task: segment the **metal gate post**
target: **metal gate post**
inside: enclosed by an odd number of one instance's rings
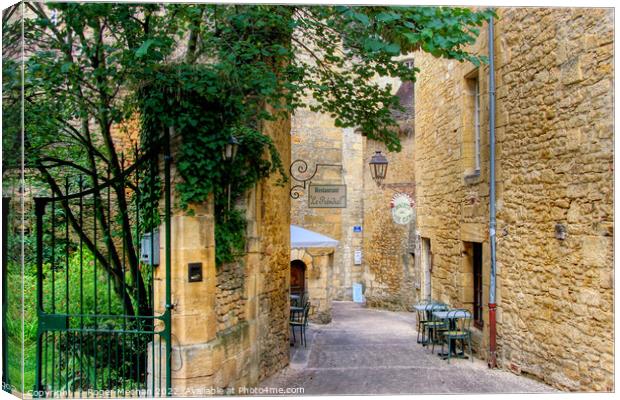
[[[165,238],[166,246],[165,250],[166,276],[166,290],[164,322],[165,326],[164,334],[166,342],[166,396],[171,396],[171,362],[170,358],[171,354],[171,314],[173,306],[171,299],[171,230],[170,222],[171,220],[171,183],[170,170],[172,158],[170,148],[170,139],[171,133],[174,133],[174,128],[170,127],[166,132],[164,142],[164,179],[165,223]]]
[[[8,221],[10,201],[10,197],[3,197],[3,201],[2,205],[3,209],[2,216],[2,236],[3,234],[2,253],[2,351],[2,389],[7,392],[11,393],[10,383],[8,369],[8,341],[6,329],[6,315],[8,306],[7,275],[8,239]]]
[[[46,205],[49,199],[44,197],[34,197],[35,206],[36,226],[36,248],[37,276],[37,316],[40,316],[43,311],[43,217]],[[39,322],[37,332],[36,362],[35,379],[33,397],[45,397],[42,384],[42,343],[43,331]]]

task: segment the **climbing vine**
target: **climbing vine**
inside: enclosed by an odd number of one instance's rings
[[[142,116],[143,137],[161,137],[165,128],[172,126],[181,139],[175,155],[175,163],[178,173],[184,179],[175,186],[180,207],[191,212],[190,204],[205,202],[211,194],[214,198],[215,214],[216,260],[218,265],[234,261],[245,250],[245,217],[233,207],[235,201],[259,181],[276,171],[280,171],[280,182],[286,182],[286,177],[279,154],[270,138],[259,131],[257,114],[249,114],[243,97],[237,97],[211,66],[201,66],[180,64],[158,67],[143,77],[143,84],[138,95]],[[232,160],[223,160],[222,151],[232,136],[239,142],[237,156]],[[144,200],[153,203],[157,201],[157,196]]]

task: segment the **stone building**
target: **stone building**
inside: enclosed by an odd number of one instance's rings
[[[497,219],[497,356],[500,367],[532,376],[564,390],[613,390],[614,367],[613,330],[613,9],[501,8],[495,26]],[[474,336],[478,357],[487,357],[489,334],[488,312],[490,260],[489,231],[489,67],[436,59],[426,54],[418,54],[415,63],[422,70],[416,83],[415,166],[417,225],[422,245],[419,275],[430,277],[431,291],[422,293],[456,306],[470,308],[474,314]],[[488,36],[485,31],[471,50],[488,55]]]
[[[403,149],[400,153],[388,153],[385,145],[368,139],[352,128],[338,128],[329,116],[304,109],[296,111],[292,118],[291,140],[292,144],[292,160],[303,160],[306,164],[295,163],[292,167],[292,176],[304,180],[316,173],[305,185],[346,185],[346,206],[341,208],[316,208],[309,205],[308,190],[294,190],[291,195],[300,197],[291,201],[291,217],[292,223],[334,238],[340,242],[333,255],[333,268],[330,286],[333,300],[353,300],[353,285],[361,285],[368,305],[396,309],[407,309],[412,304],[415,295],[414,260],[413,222],[406,225],[395,224],[392,220],[389,202],[395,193],[406,193],[413,198],[415,192],[413,162],[413,83],[386,78],[381,84],[391,84],[394,92],[399,96],[406,112],[396,113]],[[371,157],[378,149],[389,158],[389,171],[383,186],[379,188],[372,179],[368,163]],[[414,62],[408,56],[402,62]],[[301,184],[301,181],[292,181],[292,185]]]
[[[308,185],[293,199],[289,188],[278,187],[272,179],[262,183],[239,205],[247,210],[249,246],[247,255],[238,263],[215,268],[212,205],[196,206],[194,215],[176,214],[173,223],[173,256],[173,287],[175,310],[173,317],[173,386],[178,389],[209,386],[220,387],[251,385],[288,364],[288,312],[291,262],[305,260],[309,278],[314,272],[321,303],[318,315],[329,316],[329,300],[351,300],[354,285],[362,285],[368,305],[405,310],[416,301],[429,296],[473,311],[476,357],[487,358],[489,335],[488,307],[490,262],[489,239],[488,67],[436,59],[426,54],[415,54],[415,65],[422,70],[414,84],[394,82],[394,89],[410,112],[397,116],[403,150],[394,154],[351,129],[336,128],[331,117],[300,109],[290,121],[264,126],[277,145],[285,165],[293,165],[291,187],[312,176],[305,184],[346,185],[346,208],[309,208]],[[501,367],[533,376],[557,387],[570,390],[613,390],[613,221],[612,200],[613,154],[612,85],[613,13],[608,9],[499,9],[495,35],[497,95],[497,327],[498,361]],[[338,248],[320,253],[320,262],[303,250],[290,248],[289,228],[291,223],[339,240]],[[393,223],[389,203],[396,192],[416,198],[416,217],[405,226]],[[385,152],[389,160],[388,176],[380,188],[372,180],[367,162],[377,149]],[[190,283],[185,279],[186,263],[204,259],[202,283]],[[484,32],[472,50],[486,55],[488,38]],[[299,170],[295,160],[304,160],[308,168]]]
[[[290,214],[280,210],[290,208],[288,189],[276,184],[277,176],[262,181],[236,205],[246,210],[248,246],[246,255],[237,262],[216,267],[215,254],[213,203],[194,205],[192,215],[177,210],[171,219],[172,241],[171,291],[174,308],[172,315],[172,327],[173,337],[171,358],[172,386],[176,393],[202,396],[204,388],[235,388],[255,385],[262,379],[284,368],[289,361],[289,298]],[[262,128],[272,139],[281,155],[283,163],[290,162],[290,121],[266,122]],[[163,268],[155,271],[155,313],[163,312],[164,300]],[[188,264],[201,262],[202,281],[190,282],[187,277]],[[162,239],[160,246],[163,255],[165,244]],[[172,175],[178,179],[173,168]]]

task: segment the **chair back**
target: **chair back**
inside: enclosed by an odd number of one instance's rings
[[[308,322],[308,318],[310,309],[310,302],[306,302],[305,306],[304,304],[303,319],[302,323],[303,321],[304,326],[307,326]]]
[[[444,319],[436,317],[434,314],[435,311],[446,311],[448,308],[447,304],[442,303],[438,302],[434,302],[436,303],[429,304],[427,309],[430,311],[430,319],[433,321],[444,321]]]
[[[447,317],[453,321],[454,326],[456,330],[465,332],[469,332],[471,327],[472,315],[468,310],[464,309],[455,309],[449,311]]]

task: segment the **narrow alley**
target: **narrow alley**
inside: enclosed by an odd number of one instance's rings
[[[304,388],[304,395],[341,394],[381,394],[498,393],[556,392],[553,388],[542,383],[501,370],[490,370],[482,360],[453,359],[449,364],[434,353],[416,342],[415,314],[407,312],[393,312],[367,308],[352,302],[333,302],[333,321],[326,325],[309,325],[306,349],[298,342],[291,349],[291,361],[289,367],[261,383],[261,388]]]

